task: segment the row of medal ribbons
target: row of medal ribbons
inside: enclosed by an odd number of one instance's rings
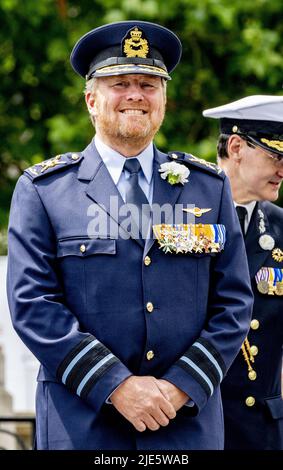
[[[153,225],[154,234],[161,248],[166,252],[177,253],[202,253],[219,252],[224,249],[226,234],[225,226],[220,224],[162,224],[158,225]]]
[[[258,272],[255,277],[256,282],[258,291],[263,294],[272,295],[276,295],[283,296],[283,268],[262,267]]]

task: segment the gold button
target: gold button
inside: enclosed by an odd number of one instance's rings
[[[248,378],[253,381],[256,380],[257,376],[256,371],[252,370],[248,373]]]
[[[86,247],[83,243],[80,247],[80,249],[81,253],[85,253],[86,249]]]
[[[258,353],[258,347],[254,345],[253,344],[250,348],[250,352],[252,356],[256,356]]]
[[[149,361],[152,360],[154,357],[154,353],[151,349],[150,351],[148,351],[146,355],[148,361],[149,359]]]
[[[174,153],[172,153],[171,156],[171,158],[176,160],[177,158],[178,160],[178,155],[177,155]]]
[[[238,132],[238,128],[235,124],[232,129],[233,133],[237,133]]]
[[[73,153],[71,157],[73,161],[74,159],[75,161],[79,159],[79,155],[74,153],[74,155]]]
[[[152,312],[154,309],[154,307],[152,303],[150,302],[149,301],[146,305],[146,308],[149,313],[153,313]]]
[[[149,266],[151,263],[151,258],[148,256],[147,255],[144,259],[144,262],[145,266]]]
[[[255,398],[252,396],[250,396],[246,398],[245,402],[248,407],[250,407],[254,406],[255,402]]]
[[[251,322],[251,324],[250,324],[252,329],[255,330],[257,330],[259,327],[259,321],[257,319],[253,319]]]

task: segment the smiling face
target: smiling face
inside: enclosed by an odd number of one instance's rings
[[[283,161],[280,162],[274,158],[272,153],[269,154],[264,150],[257,146],[250,147],[246,141],[238,136],[233,135],[229,138],[228,145],[228,150],[229,158],[221,161],[221,165],[230,178],[234,200],[239,203],[247,203],[251,201],[258,201],[263,200],[274,201],[278,199],[279,191],[283,178]]]
[[[95,120],[96,133],[106,144],[122,153],[120,148],[124,149],[125,157],[129,150],[136,149],[136,151],[141,151],[150,143],[160,127],[164,118],[166,99],[166,88],[165,84],[160,77],[148,75],[131,74],[99,78],[96,79],[93,91],[86,92],[86,100],[89,111]]]

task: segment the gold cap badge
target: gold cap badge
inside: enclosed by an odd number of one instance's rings
[[[123,51],[126,57],[135,57],[146,58],[149,52],[149,45],[147,39],[143,35],[144,33],[137,27],[133,27],[127,34],[123,41]]]

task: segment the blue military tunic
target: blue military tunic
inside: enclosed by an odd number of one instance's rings
[[[204,224],[223,224],[226,230],[226,243],[222,252],[185,253],[165,253],[154,238],[149,238],[144,245],[138,240],[123,236],[123,230],[115,237],[109,227],[121,227],[120,213],[111,211],[111,196],[115,196],[120,208],[123,202],[93,142],[80,154],[65,154],[28,169],[18,182],[12,202],[9,233],[8,294],[13,324],[22,339],[42,364],[38,377],[37,402],[37,445],[42,449],[223,449],[223,419],[219,384],[237,353],[248,329],[252,304],[252,296],[243,241],[235,213],[227,179],[220,169],[190,155],[179,153],[170,156],[155,150],[153,169],[153,204],[169,204],[173,213],[178,204],[182,207],[192,203],[199,208],[210,208],[197,220]],[[168,426],[155,432],[138,433],[129,422],[122,417],[113,406],[106,403],[107,398],[120,383],[132,374],[149,375],[168,380],[184,391],[192,398],[194,406],[182,408]],[[191,169],[188,183],[171,185],[160,177],[160,164],[175,160]],[[96,237],[88,237],[97,207],[104,213],[106,223]],[[185,223],[189,214],[182,212]]]
[[[222,389],[225,423],[225,449],[283,450],[283,402],[281,392],[282,351],[283,339],[283,210],[269,202],[258,202],[253,212],[246,238],[246,246],[254,296],[254,308],[248,340],[244,346],[250,365],[245,358],[241,350],[222,384]]]

